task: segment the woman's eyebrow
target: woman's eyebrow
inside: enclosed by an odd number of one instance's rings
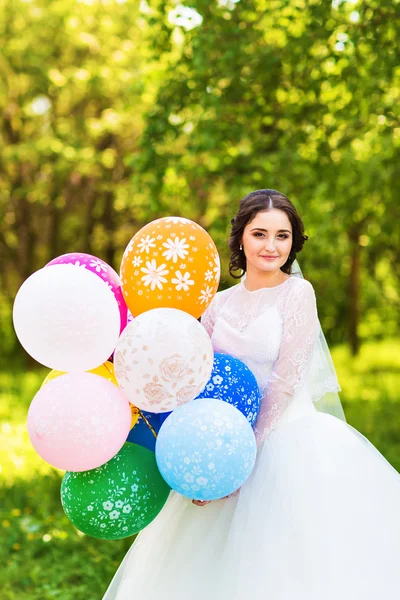
[[[261,228],[254,228],[250,230],[252,231],[257,230],[265,232],[268,232],[268,230]],[[277,231],[280,232],[286,232],[291,233],[290,230],[285,229],[281,229]]]

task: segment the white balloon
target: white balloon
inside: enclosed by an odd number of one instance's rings
[[[114,354],[114,367],[119,386],[134,405],[142,409],[155,413],[168,412],[193,399],[203,390],[211,374],[214,356],[211,341],[205,329],[194,317],[183,311],[171,308],[157,308],[142,313],[129,323],[121,335]]]
[[[118,305],[114,295],[101,279],[91,272],[81,267],[69,264],[60,264],[41,269],[31,275],[21,286],[15,299],[13,311],[14,328],[22,346],[38,362],[52,369],[70,372],[86,371],[95,368],[106,361],[114,350],[119,336],[120,320]]]

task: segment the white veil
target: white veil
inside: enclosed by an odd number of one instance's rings
[[[315,345],[311,366],[307,378],[306,385],[314,403],[318,411],[330,414],[346,422],[344,413],[338,393],[341,389],[337,377],[330,351],[325,338],[321,325],[319,323],[319,333],[317,341]],[[291,275],[297,277],[304,278],[297,260],[295,260],[292,265]]]

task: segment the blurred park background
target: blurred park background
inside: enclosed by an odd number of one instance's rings
[[[79,251],[97,255],[118,270],[124,248],[140,226],[161,216],[181,215],[201,223],[216,241],[222,260],[221,289],[236,283],[228,276],[227,235],[240,198],[250,191],[270,186],[291,197],[303,218],[309,239],[298,258],[305,277],[311,281],[316,291],[320,320],[331,348],[342,389],[341,396],[348,422],[369,438],[396,469],[400,471],[400,336],[398,327],[400,302],[400,123],[399,0],[191,0],[186,4],[163,0],[0,0],[0,305],[2,342],[0,424],[0,600],[99,600],[132,540],[98,541],[78,533],[63,515],[58,492],[62,473],[43,462],[31,448],[26,431],[26,409],[48,371],[31,362],[19,346],[12,329],[11,313],[14,296],[24,279],[61,253]]]

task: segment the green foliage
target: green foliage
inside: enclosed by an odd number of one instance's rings
[[[2,329],[8,354],[19,352],[9,326],[10,306],[21,281],[52,258],[67,251],[84,251],[98,255],[117,269],[124,247],[140,226],[160,216],[177,213],[196,220],[210,231],[222,255],[223,287],[229,286],[227,241],[230,220],[242,195],[254,189],[274,186],[289,195],[303,216],[310,239],[300,259],[305,275],[316,288],[322,324],[331,342],[351,341],[354,353],[362,340],[396,334],[399,309],[399,182],[396,172],[400,148],[398,46],[400,5],[382,0],[371,3],[313,0],[192,1],[192,18],[184,17],[174,1],[101,0],[3,0],[0,4],[0,33],[2,41],[0,68],[0,220]]]
[[[142,145],[148,159],[143,168],[159,165],[157,182],[164,180],[164,188],[156,184],[161,203],[171,207],[173,189],[166,184],[168,179],[186,181],[180,192],[189,199],[196,196],[199,215],[217,241],[225,241],[228,217],[234,213],[239,199],[250,190],[265,187],[279,188],[293,199],[305,221],[310,240],[301,259],[305,274],[315,285],[322,310],[322,323],[331,340],[339,342],[349,338],[356,352],[360,336],[396,335],[399,306],[399,229],[395,225],[400,217],[396,168],[400,145],[398,109],[395,100],[399,93],[398,47],[398,6],[376,1],[373,6],[342,2],[267,1],[209,3],[199,0],[193,4],[204,18],[202,25],[187,32],[177,40],[181,52],[170,65],[164,85],[158,90],[158,111],[149,114]],[[382,271],[386,263],[391,264],[388,276],[392,293],[387,293]],[[360,314],[364,327],[358,331]],[[376,314],[384,315],[379,325]]]

